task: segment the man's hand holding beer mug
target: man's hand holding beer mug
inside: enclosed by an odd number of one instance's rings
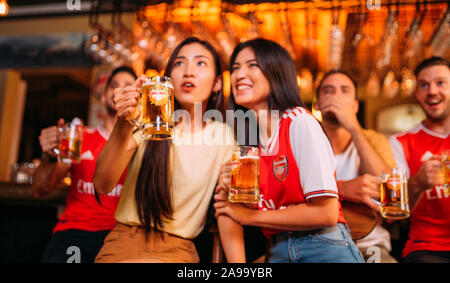
[[[417,173],[413,178],[424,190],[431,188],[435,186],[444,184],[445,182],[442,170],[441,157],[436,155],[435,155],[424,162]]]
[[[386,174],[384,172],[380,178],[381,184],[381,214],[384,218],[391,219],[401,219],[408,218],[410,214],[410,210],[414,209],[423,193],[427,190],[432,189],[437,186],[443,186],[445,194],[449,194],[448,190],[449,188],[448,169],[450,165],[448,158],[449,151],[445,151],[439,155],[433,155],[423,162],[417,173],[409,179],[409,184],[408,182],[405,170],[398,168],[393,168],[392,171]]]
[[[79,163],[82,150],[83,130],[84,128],[83,123],[80,118],[75,118],[70,122],[65,124],[64,119],[59,119],[57,125],[46,128],[42,130],[39,139],[42,150],[45,154],[49,154],[50,160],[57,158],[58,161],[68,163]]]
[[[351,202],[358,203],[364,203],[364,204],[378,212],[382,211],[381,210],[381,206],[376,203],[372,200],[374,199],[376,200],[380,198],[380,186],[381,184],[380,179],[370,174],[364,174],[355,178],[342,183],[340,189],[340,193],[343,198]]]
[[[436,186],[446,186],[446,180],[444,176],[444,154],[440,155],[433,155],[428,159],[423,162],[420,168],[416,174],[410,178],[409,182],[410,186],[410,205],[411,209],[414,209],[418,202],[421,196],[426,190],[434,188]],[[444,189],[448,189],[447,187]]]
[[[41,165],[35,171],[33,177],[33,184],[32,189],[35,197],[41,197],[45,196],[53,190],[67,173],[70,168],[70,164],[80,162],[81,158],[83,134],[84,126],[80,118],[74,118],[72,122],[66,123],[62,118],[58,120],[57,125],[42,129],[39,138],[40,145],[43,153]]]
[[[42,152],[49,155],[53,157],[57,157],[57,152],[54,150],[59,147],[61,139],[62,139],[62,132],[59,130],[64,127],[65,123],[64,118],[63,120],[62,118],[58,120],[57,125],[42,129],[39,137],[39,141],[42,149]]]

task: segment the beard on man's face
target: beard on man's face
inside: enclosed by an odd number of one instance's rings
[[[437,123],[441,122],[448,118],[450,114],[450,100],[448,104],[447,102],[447,107],[440,112],[433,113],[433,111],[428,109],[423,105],[421,103],[421,107],[424,112],[427,119],[432,122]]]
[[[426,115],[426,118],[432,122],[437,123],[441,122],[448,118],[449,114],[449,111],[446,111],[444,112],[440,115],[432,115],[424,111]]]
[[[322,116],[323,120],[324,120],[331,124],[338,125],[339,125],[339,122],[336,116],[333,112],[326,112],[325,114],[324,112]]]

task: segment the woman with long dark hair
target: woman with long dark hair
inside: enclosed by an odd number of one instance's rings
[[[226,197],[230,183],[230,162],[223,166],[219,184],[216,189],[215,205],[220,234],[228,262],[245,262],[245,253],[242,236],[242,225],[261,227],[271,244],[268,262],[364,262],[347,229],[339,203],[336,182],[334,176],[336,164],[330,144],[318,122],[303,106],[296,82],[296,73],[295,66],[287,51],[275,42],[263,39],[255,39],[239,44],[235,49],[230,59],[231,81],[233,95],[229,105],[234,109],[253,110],[259,130],[257,144],[261,150],[260,165],[260,180],[261,199],[258,204],[258,209],[253,209],[243,205],[228,202]],[[253,137],[247,137],[244,142],[248,143]]]
[[[209,43],[195,38],[187,38],[176,47],[171,56],[166,67],[165,74],[171,77],[174,88],[175,109],[189,115],[184,115],[174,128],[172,140],[154,141],[143,141],[139,133],[132,135],[133,127],[127,119],[131,118],[138,119],[140,112],[138,107],[139,97],[138,89],[145,78],[141,76],[132,87],[117,90],[114,95],[114,100],[118,118],[110,139],[98,159],[94,181],[95,190],[101,194],[107,193],[117,178],[120,171],[128,165],[127,177],[115,216],[117,224],[105,240],[104,245],[96,258],[96,262],[199,262],[198,254],[192,241],[202,230],[206,220],[207,210],[217,182],[221,164],[230,156],[233,143],[233,132],[222,121],[203,120],[206,110],[220,110],[222,99],[222,87],[220,62],[218,54]],[[208,142],[205,138],[215,139]]]

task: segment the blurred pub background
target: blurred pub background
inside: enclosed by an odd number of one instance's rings
[[[413,97],[415,81],[412,71],[417,63],[424,58],[435,55],[450,59],[450,13],[448,1],[442,0],[336,0],[282,1],[198,0],[148,1],[126,0],[105,1],[25,0],[0,0],[0,262],[37,262],[65,203],[65,188],[64,184],[47,198],[38,200],[32,196],[29,183],[32,173],[41,155],[38,138],[41,129],[55,124],[59,117],[69,120],[78,115],[91,127],[101,123],[104,111],[99,101],[99,95],[111,69],[122,64],[131,64],[138,74],[162,71],[173,48],[184,38],[193,35],[210,41],[220,52],[224,66],[224,93],[227,98],[230,94],[228,59],[236,43],[257,37],[264,37],[278,42],[289,51],[298,68],[298,84],[303,101],[310,107],[315,102],[314,87],[326,71],[339,68],[348,72],[357,80],[360,105],[359,119],[362,125],[388,135],[409,129],[425,116]],[[392,227],[393,255],[399,258],[401,249],[407,233],[407,223]]]

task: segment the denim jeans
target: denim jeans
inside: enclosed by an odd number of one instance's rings
[[[310,231],[306,231],[284,232],[271,237],[271,244],[269,259],[269,263],[280,263],[284,262],[303,263],[364,263],[363,257],[352,239],[348,229],[344,224],[338,222],[337,226]]]

